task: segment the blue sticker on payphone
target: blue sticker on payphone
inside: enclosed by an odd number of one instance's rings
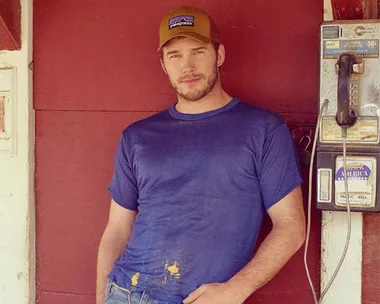
[[[371,170],[368,166],[364,165],[360,166],[347,167],[347,180],[368,180],[371,174]],[[335,176],[335,180],[339,181],[340,180],[344,180],[344,170],[342,166],[336,173]]]

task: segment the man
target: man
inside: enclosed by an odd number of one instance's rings
[[[101,241],[98,258],[97,303],[117,304],[122,303],[141,304],[145,303],[226,304],[240,304],[275,275],[304,242],[304,215],[299,175],[291,137],[285,123],[277,114],[248,105],[227,94],[220,84],[219,69],[225,58],[225,48],[220,42],[216,25],[204,11],[184,5],[167,14],[161,21],[159,51],[162,68],[177,94],[178,102],[168,110],[133,124],[124,130],[117,149],[113,179],[109,188],[112,198],[108,223]],[[263,216],[266,211],[273,222],[273,228],[252,258]]]

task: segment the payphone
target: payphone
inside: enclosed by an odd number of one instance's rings
[[[347,191],[350,211],[369,212],[380,212],[380,111],[380,59],[379,54],[380,20],[353,20],[351,21],[336,21],[322,23],[320,30],[320,77],[319,108],[321,115],[317,146],[317,207],[324,210],[345,211],[347,207]],[[343,159],[343,143],[345,142],[346,155]]]

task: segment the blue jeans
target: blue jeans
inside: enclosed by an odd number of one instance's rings
[[[104,302],[104,304],[174,304],[171,303],[155,299],[150,296],[144,292],[137,292],[126,289],[118,286],[110,280],[108,280],[106,288],[106,292]]]

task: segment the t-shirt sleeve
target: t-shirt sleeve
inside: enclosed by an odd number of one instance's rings
[[[260,184],[265,211],[267,210],[287,195],[302,182],[297,154],[292,137],[291,136],[288,128],[285,123],[283,123],[269,134],[265,141],[263,149],[262,158],[260,180]]]
[[[110,192],[112,199],[121,206],[125,208],[130,210],[137,211],[138,203],[138,190],[135,176],[132,169],[127,152],[127,145],[126,140],[123,133],[117,146],[115,159],[114,170],[113,176],[110,184],[108,188]]]

